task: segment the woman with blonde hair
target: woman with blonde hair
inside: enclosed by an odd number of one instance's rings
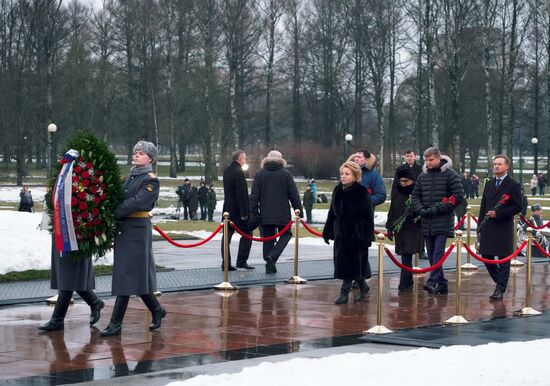
[[[323,238],[328,245],[330,240],[334,240],[334,278],[343,280],[339,296],[334,304],[347,304],[352,281],[356,280],[359,285],[360,292],[354,301],[359,302],[363,300],[369,288],[364,280],[365,274],[364,269],[365,265],[362,261],[362,251],[370,247],[374,229],[373,212],[372,207],[367,189],[359,183],[361,179],[361,170],[357,163],[348,161],[340,166],[340,182],[333,191],[331,204],[326,222],[323,231]]]

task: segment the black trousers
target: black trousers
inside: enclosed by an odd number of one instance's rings
[[[273,240],[269,241],[263,243],[263,257],[265,261],[267,257],[270,258],[275,262],[276,262],[284,250],[288,243],[292,237],[292,233],[290,229],[277,239],[277,241]],[[261,228],[262,233],[262,237],[267,237],[272,236],[278,233],[283,229],[284,229],[285,225],[262,225]]]
[[[241,266],[246,264],[249,257],[252,241],[245,238],[246,237],[241,237],[239,244],[236,266]],[[249,235],[253,235],[248,230],[245,222],[239,222],[235,224],[243,231]],[[235,230],[230,226],[228,230],[228,242],[230,245],[232,237],[235,232]],[[224,237],[222,236],[221,250],[222,262],[223,267],[224,251]],[[229,247],[228,260],[229,265],[231,265],[231,253]]]
[[[496,284],[497,288],[504,293],[506,290],[509,278],[510,272],[510,261],[502,264],[492,264],[484,263],[491,277]],[[488,255],[483,255],[481,256],[487,259],[494,259],[494,256]],[[497,257],[501,259],[505,257]]]

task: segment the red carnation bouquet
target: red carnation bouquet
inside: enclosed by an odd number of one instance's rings
[[[496,211],[497,210],[505,204],[510,198],[511,197],[507,194],[503,194],[501,198],[497,203],[492,210]],[[480,231],[488,221],[490,219],[489,218],[486,214],[478,227],[478,231]]]
[[[442,201],[435,204],[431,206],[428,210],[430,210],[433,208],[438,208],[448,204],[451,204],[451,206],[455,206],[456,204],[456,199],[454,195],[452,195],[448,197],[443,197]],[[414,222],[418,222],[423,217],[420,215],[414,218]]]

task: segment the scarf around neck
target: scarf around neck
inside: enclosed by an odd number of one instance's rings
[[[133,166],[130,171],[131,175],[138,175],[146,173],[152,172],[152,166],[151,164],[147,164],[149,165],[139,167]]]

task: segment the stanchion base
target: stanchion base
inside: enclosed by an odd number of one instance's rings
[[[525,307],[518,311],[514,311],[513,314],[515,316],[530,316],[539,315],[542,313],[536,310],[531,307]]]
[[[447,325],[464,324],[470,323],[469,321],[460,315],[456,315],[444,321],[443,324]]]
[[[226,291],[238,290],[238,287],[234,285],[233,285],[229,282],[223,282],[219,284],[215,286],[214,285],[214,289],[224,291],[228,290]]]
[[[302,278],[299,276],[292,276],[292,277],[284,281],[287,283],[290,284],[306,284],[307,282],[307,280]]]
[[[525,265],[526,264],[522,262],[517,259],[514,259],[510,261],[510,265],[514,267],[520,267]]]
[[[154,294],[157,298],[158,297],[162,296],[162,292],[160,291],[155,291]]]
[[[47,304],[50,305],[55,305],[57,303],[58,295],[55,295],[47,299],[46,300]],[[72,297],[70,300],[70,304],[72,304],[74,303],[74,299]]]
[[[367,330],[362,333],[367,334],[384,334],[391,333],[394,331],[390,330],[382,325],[377,325]]]
[[[466,263],[461,266],[461,269],[466,270],[478,270],[479,268],[479,267],[471,263]]]

